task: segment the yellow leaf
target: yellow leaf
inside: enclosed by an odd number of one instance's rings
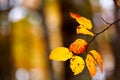
[[[74,75],[76,75],[80,73],[84,70],[85,64],[83,58],[78,56],[72,56],[72,58],[70,60],[70,67],[74,73]]]
[[[87,46],[87,42],[83,39],[79,39],[75,40],[70,46],[69,49],[70,51],[75,53],[76,54],[80,54],[84,52],[86,50]]]
[[[103,72],[103,61],[101,56],[97,51],[93,50],[90,51],[90,52],[93,56],[97,62],[99,66],[101,71]]]
[[[77,34],[82,34],[94,36],[94,34],[90,31],[83,27],[83,25],[79,25],[81,26],[78,26],[76,32],[77,30]]]
[[[84,26],[84,27],[88,29],[92,29],[92,24],[90,20],[86,18],[79,15],[80,14],[75,14],[71,12],[70,11],[70,15],[73,19],[77,19],[76,20],[79,24]]]
[[[93,55],[87,54],[86,60],[86,64],[92,78],[97,72],[96,66],[98,64],[96,62],[92,56]]]
[[[58,47],[54,49],[53,49],[50,54],[49,59],[51,59],[61,61],[65,61],[71,58],[73,54],[71,53],[73,52],[69,52],[69,49],[64,47]]]

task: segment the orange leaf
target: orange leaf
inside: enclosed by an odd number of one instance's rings
[[[71,58],[73,54],[71,53],[73,52],[69,52],[69,49],[64,47],[58,47],[54,49],[53,49],[50,54],[49,59],[51,59],[61,61],[65,61]]]
[[[103,72],[103,62],[102,58],[98,52],[94,50],[91,50],[90,52],[93,56],[97,62],[99,66],[101,71]]]
[[[86,64],[92,78],[97,72],[96,65],[97,64],[93,57],[91,56],[93,55],[87,54],[86,60]]]
[[[78,14],[77,14],[70,12],[70,16],[74,19],[76,19],[82,17]]]
[[[78,39],[72,43],[69,48],[70,51],[75,53],[76,54],[80,54],[86,50],[87,46],[87,42],[83,39]]]
[[[79,15],[80,14],[75,14],[71,12],[70,11],[70,15],[73,19],[77,19],[76,20],[79,24],[84,26],[84,27],[88,29],[92,29],[92,24],[90,20],[86,18]]]
[[[84,70],[85,64],[83,58],[78,56],[72,56],[72,58],[70,60],[70,67],[74,73],[74,75],[76,75],[80,73]]]
[[[77,34],[82,34],[94,36],[94,34],[90,31],[83,27],[82,26],[84,25],[80,25],[79,27],[78,25],[76,32],[77,30]]]

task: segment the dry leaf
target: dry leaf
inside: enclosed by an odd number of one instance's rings
[[[93,33],[85,28],[84,29],[83,25],[79,25],[81,26],[78,26],[76,31],[78,35],[79,34],[83,34],[87,35],[94,36],[94,33]]]
[[[90,52],[93,56],[97,62],[99,66],[101,71],[103,72],[103,61],[101,56],[97,51],[93,50],[90,51]]]
[[[58,47],[54,49],[53,49],[50,54],[49,59],[51,59],[61,61],[65,61],[71,58],[73,54],[71,53],[73,52],[69,52],[69,49],[64,47]]]
[[[74,20],[75,18],[77,22],[81,25],[82,25],[87,29],[92,29],[92,24],[90,20],[86,18],[79,15],[80,14],[75,14],[71,12],[70,11],[70,15]]]
[[[69,49],[70,51],[75,53],[76,54],[80,54],[84,52],[86,50],[87,46],[87,42],[83,39],[79,39],[75,40],[70,46]]]
[[[74,73],[74,75],[76,75],[80,73],[84,70],[85,64],[83,58],[78,56],[72,56],[72,58],[70,60],[70,67]]]
[[[96,67],[97,63],[96,62],[92,56],[93,55],[87,54],[86,60],[86,64],[92,78],[97,72]]]

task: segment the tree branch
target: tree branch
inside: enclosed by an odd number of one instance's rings
[[[102,16],[101,18],[105,23],[110,25],[112,23],[110,23],[105,20],[104,19]]]
[[[113,26],[111,25],[113,25],[120,21],[120,19],[119,19],[114,22],[110,24],[108,25],[110,26],[108,26],[104,29],[101,31],[97,33],[96,32],[94,36],[88,43],[88,48],[89,46],[94,39],[101,34],[107,30],[111,27]]]

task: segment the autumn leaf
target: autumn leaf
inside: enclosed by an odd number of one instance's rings
[[[71,58],[73,54],[71,53],[73,52],[69,52],[69,49],[64,47],[58,47],[54,49],[53,49],[50,54],[49,59],[51,59],[61,61],[65,61]]]
[[[96,66],[98,64],[96,62],[92,56],[93,55],[87,54],[86,60],[86,64],[92,78],[97,72]]]
[[[84,70],[85,64],[83,58],[78,56],[72,56],[72,58],[70,60],[70,67],[74,73],[74,75],[76,75],[80,73]]]
[[[78,14],[76,14],[72,12],[70,12],[70,16],[74,19],[76,19],[82,17]]]
[[[93,33],[85,28],[84,29],[83,25],[79,25],[81,26],[78,26],[76,30],[77,34],[83,34],[87,35],[94,36],[94,33]]]
[[[102,58],[99,53],[100,52],[94,51],[96,50],[91,50],[90,52],[93,56],[97,62],[99,66],[101,71],[103,72],[103,62]]]
[[[86,50],[87,46],[87,42],[83,39],[78,39],[76,40],[71,44],[69,48],[70,52],[74,52],[74,54],[80,54]]]
[[[86,18],[81,16],[78,14],[77,14],[70,12],[70,15],[73,19],[77,19],[76,20],[79,24],[85,26],[83,27],[89,30],[92,29],[92,24],[90,20]]]

